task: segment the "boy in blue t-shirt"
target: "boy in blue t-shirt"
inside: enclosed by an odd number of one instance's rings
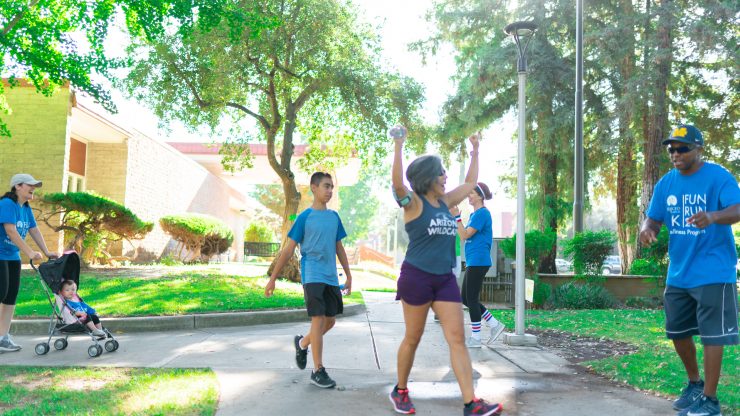
[[[299,215],[288,234],[288,239],[275,266],[265,289],[265,297],[271,297],[275,288],[275,282],[284,266],[292,256],[296,247],[300,243],[301,263],[301,275],[307,311],[311,319],[311,328],[306,336],[296,335],[294,339],[297,366],[301,369],[306,368],[308,346],[312,344],[312,353],[315,369],[311,375],[311,382],[320,388],[333,388],[336,384],[327,374],[322,362],[323,336],[335,325],[335,316],[343,312],[342,294],[339,285],[336,267],[337,256],[346,274],[345,292],[350,295],[352,278],[346,253],[340,240],[347,236],[338,214],[334,211],[327,209],[327,204],[331,198],[334,187],[331,174],[316,171],[311,177],[310,183],[314,204]]]
[[[675,168],[662,177],[656,185],[646,219],[640,233],[640,240],[645,246],[654,242],[662,224],[667,226],[669,233],[669,266],[664,297],[667,337],[673,341],[674,346],[686,369],[689,383],[673,406],[682,415],[720,415],[720,407],[717,397],[717,386],[719,380],[724,346],[739,344],[736,275],[737,256],[731,225],[740,221],[740,191],[736,179],[722,166],[702,161],[703,139],[701,132],[693,125],[680,125],[663,144],[668,146],[671,161]],[[704,382],[700,377],[693,335],[699,335],[704,346]]]

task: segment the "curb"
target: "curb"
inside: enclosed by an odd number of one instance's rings
[[[210,313],[175,316],[160,316],[121,318],[103,318],[102,320],[107,328],[116,333],[143,332],[199,329],[217,327],[235,327],[268,324],[309,321],[306,309],[292,309],[290,310],[269,310],[265,311]],[[50,319],[18,319],[11,322],[10,333],[16,335],[49,335]],[[365,304],[352,304],[344,306],[343,316],[351,316],[366,312]]]

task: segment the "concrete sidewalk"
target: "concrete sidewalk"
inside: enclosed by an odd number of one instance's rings
[[[43,339],[37,336],[15,336],[16,341],[25,346],[21,352],[0,354],[0,364],[48,366],[211,367],[216,373],[221,386],[218,415],[283,415],[296,414],[319,415],[395,415],[387,396],[395,381],[396,352],[404,331],[401,307],[390,293],[364,292],[368,313],[341,318],[325,339],[324,359],[328,372],[339,383],[335,390],[321,390],[309,383],[309,369],[297,370],[294,359],[293,336],[307,331],[306,322],[276,324],[234,328],[218,328],[154,333],[126,334],[119,336],[120,350],[93,359],[88,357],[86,351],[90,341],[79,337],[70,339],[70,346],[63,352],[53,350],[44,356],[35,356],[32,347]],[[669,401],[612,384],[540,348],[509,347],[497,342],[493,347],[471,351],[477,395],[488,400],[503,402],[506,415],[674,415]],[[429,318],[422,344],[418,349],[409,387],[419,415],[461,415],[462,403],[458,387],[450,368],[448,351],[440,326]]]

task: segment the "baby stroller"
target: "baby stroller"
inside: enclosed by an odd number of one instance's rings
[[[90,337],[93,343],[88,349],[88,355],[93,358],[102,355],[103,349],[98,339],[86,325],[77,318],[77,322],[69,324],[64,322],[62,311],[56,301],[55,294],[59,293],[63,280],[73,280],[79,288],[80,264],[79,256],[74,252],[70,252],[57,259],[41,263],[37,269],[32,260],[30,263],[33,269],[39,273],[41,285],[46,293],[52,310],[49,327],[49,337],[47,341],[40,343],[35,346],[36,355],[44,355],[49,352],[51,339],[56,336],[60,337],[55,340],[53,344],[56,350],[64,350],[68,345],[67,338],[71,335],[86,335]],[[119,347],[119,343],[104,326],[102,330],[106,335],[104,347],[106,351],[111,352],[116,351]],[[69,308],[61,295],[61,308]]]

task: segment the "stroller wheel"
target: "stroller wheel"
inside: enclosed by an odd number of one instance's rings
[[[118,348],[118,342],[115,340],[108,340],[105,344],[105,350],[108,352],[113,352],[117,350]]]
[[[103,348],[99,345],[91,345],[88,349],[88,355],[93,358],[100,356],[102,354]]]
[[[50,349],[50,347],[48,343],[40,343],[35,346],[35,351],[37,355],[45,355]]]
[[[61,338],[54,340],[54,346],[56,350],[65,350],[68,345],[68,341],[65,339]]]

